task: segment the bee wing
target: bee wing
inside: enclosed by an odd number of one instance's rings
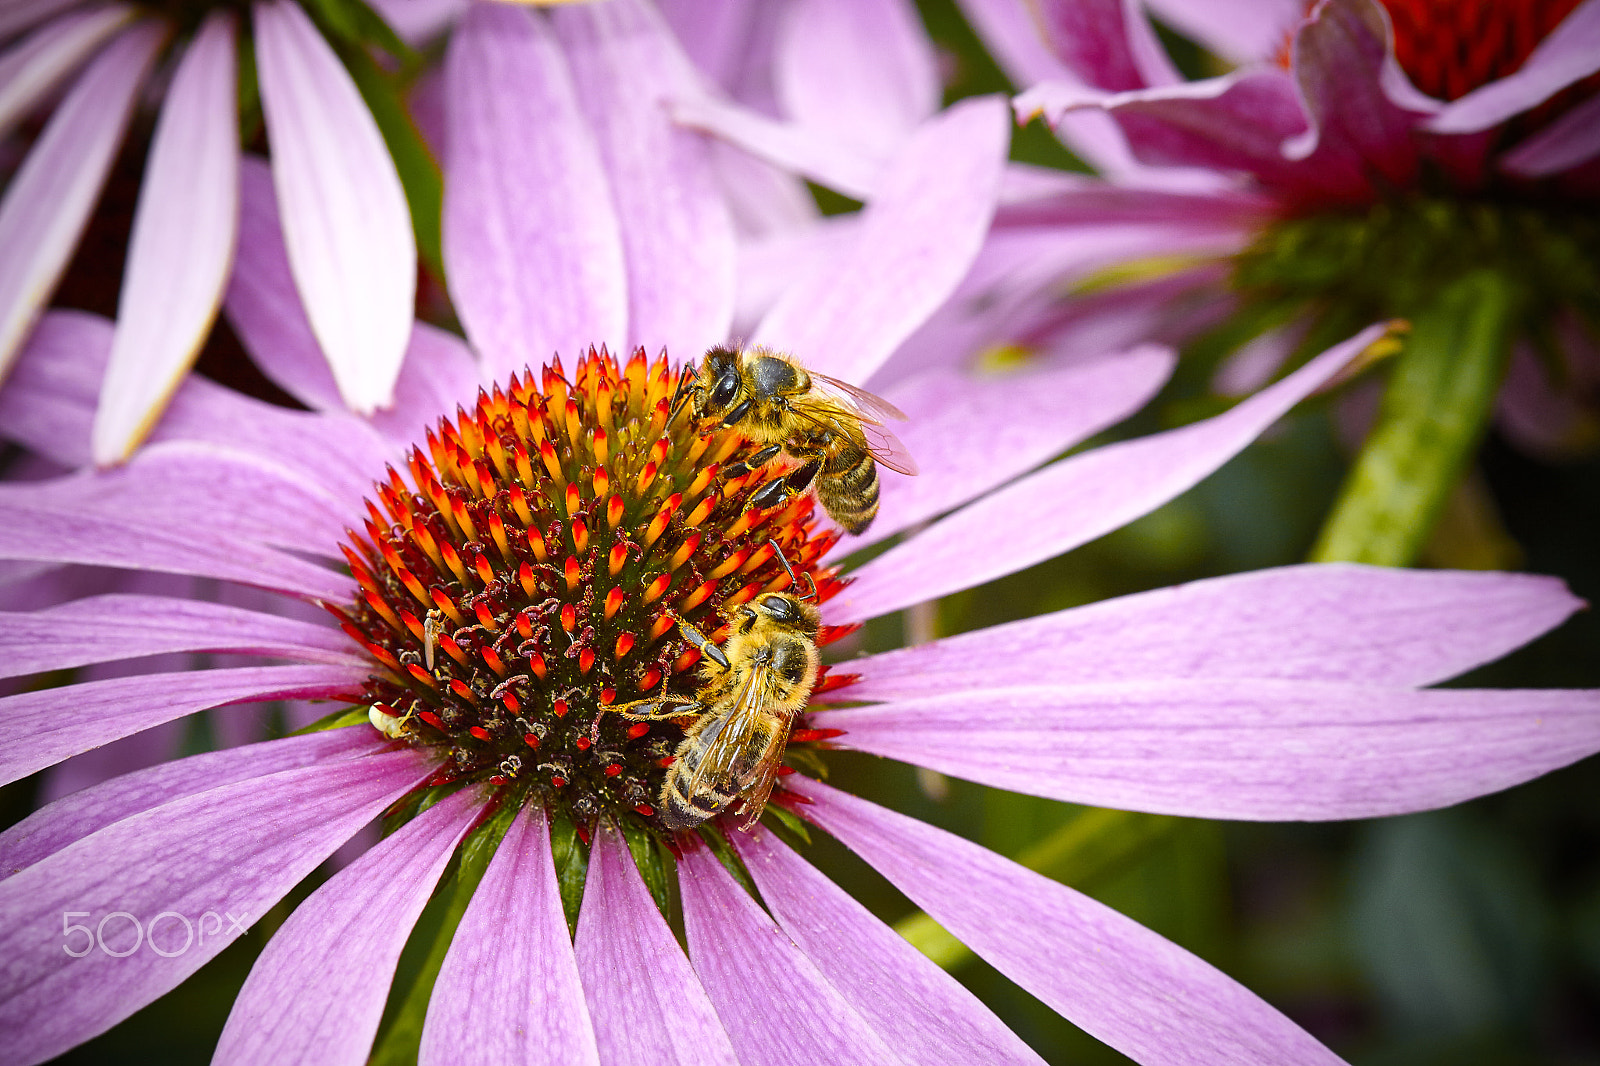
[[[704,783],[725,791],[743,791],[738,775],[740,757],[747,749],[753,727],[766,702],[768,669],[767,664],[752,664],[730,710],[717,721],[708,726],[706,732],[712,734],[706,745],[705,752],[691,779],[689,793],[695,793]]]
[[[904,475],[913,476],[919,472],[916,462],[900,439],[883,424],[887,420],[905,421],[908,417],[896,407],[880,397],[842,381],[813,371],[811,376],[838,394],[838,399],[851,408],[860,419],[862,435],[868,450],[876,461],[888,468]]]
[[[741,831],[748,831],[759,819],[767,803],[782,765],[782,755],[789,732],[787,727],[782,730],[773,732],[767,746],[757,764],[759,775],[744,794],[742,810],[737,828]]]
[[[908,421],[907,416],[896,407],[882,398],[841,380],[813,371],[808,371],[814,380],[819,381],[838,393],[861,415],[880,424],[885,420]]]

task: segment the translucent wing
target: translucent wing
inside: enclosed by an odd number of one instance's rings
[[[878,396],[838,379],[810,370],[810,376],[815,380],[820,381],[839,393],[862,415],[868,416],[869,420],[881,423],[886,420],[907,421],[907,416],[892,404]]]
[[[906,421],[907,416],[887,401],[871,393],[829,376],[812,372],[812,377],[840,395],[840,399],[853,409],[861,420],[862,434],[868,449],[876,461],[889,469],[912,477],[918,473],[917,464],[899,438],[883,424],[885,420]]]
[[[771,733],[766,746],[757,763],[758,778],[748,786],[743,796],[743,807],[737,828],[741,831],[748,831],[759,819],[767,803],[782,765],[782,757],[789,731],[787,722],[784,727]]]
[[[706,729],[707,738],[704,754],[691,779],[688,792],[693,795],[706,783],[721,792],[743,792],[738,772],[741,759],[750,746],[767,699],[769,669],[765,662],[751,665],[730,709]]]

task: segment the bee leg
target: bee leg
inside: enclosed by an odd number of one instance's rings
[[[733,426],[743,419],[748,413],[752,405],[751,400],[745,400],[738,404],[727,412],[722,421],[725,426]]]
[[[637,700],[603,709],[618,714],[628,719],[644,721],[674,719],[698,713],[687,709],[701,706],[696,699],[669,695]],[[635,707],[658,708],[639,712],[628,710]]]
[[[786,476],[767,483],[750,498],[751,506],[764,510],[778,506],[795,496],[804,493],[811,485],[821,468],[821,459],[812,458]]]
[[[745,460],[731,465],[724,469],[724,473],[730,478],[743,476],[752,470],[764,465],[778,455],[782,449],[782,444],[773,444],[761,449]]]
[[[667,424],[670,428],[693,395],[693,384],[698,374],[692,372],[692,364],[683,368],[675,392]]]
[[[729,661],[722,649],[713,643],[696,628],[685,620],[679,619],[679,627],[685,638],[692,644],[705,656],[713,660],[726,671],[730,666]]]

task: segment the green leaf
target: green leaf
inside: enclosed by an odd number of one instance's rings
[[[305,0],[311,15],[328,36],[348,45],[357,46],[374,45],[409,66],[413,66],[421,61],[415,51],[399,39],[387,22],[362,0]]]
[[[1021,865],[1083,890],[1119,871],[1148,847],[1170,833],[1181,821],[1172,817],[1096,808],[1087,808],[1016,858]],[[939,966],[950,972],[973,960],[973,952],[925,913],[919,912],[897,922],[893,928]]]
[[[369,708],[365,706],[343,707],[308,725],[294,731],[289,735],[299,735],[369,723]]]
[[[402,954],[371,1060],[372,1066],[396,1066],[416,1062],[424,1019],[436,980],[456,929],[490,861],[521,805],[515,802],[502,802],[492,815],[471,832],[456,852],[453,870],[448,872],[418,922]]]
[[[587,874],[588,848],[579,837],[575,825],[566,813],[557,813],[551,817],[552,848],[563,907],[570,934],[575,936],[577,921]]]
[[[621,828],[635,863],[659,910],[666,916],[670,907],[671,895],[671,879],[666,860],[655,836],[633,821],[624,821]]]
[[[395,76],[384,71],[362,48],[341,49],[341,56],[377,125],[393,160],[407,200],[419,256],[435,277],[443,278],[441,223],[442,215],[442,171],[406,109],[402,95],[403,82]]]
[[[1483,434],[1508,360],[1512,325],[1518,310],[1517,294],[1510,279],[1490,271],[1476,271],[1443,286],[1413,319],[1411,337],[1393,366],[1378,417],[1310,556],[1315,561],[1349,561],[1404,567],[1414,561]]]

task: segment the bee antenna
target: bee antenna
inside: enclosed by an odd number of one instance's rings
[[[790,587],[795,588],[799,587],[800,582],[781,547],[774,538],[769,538],[768,542],[774,549],[776,555],[790,579]],[[819,595],[812,575],[808,572],[803,575],[810,592],[801,597],[801,599],[815,601]]]

